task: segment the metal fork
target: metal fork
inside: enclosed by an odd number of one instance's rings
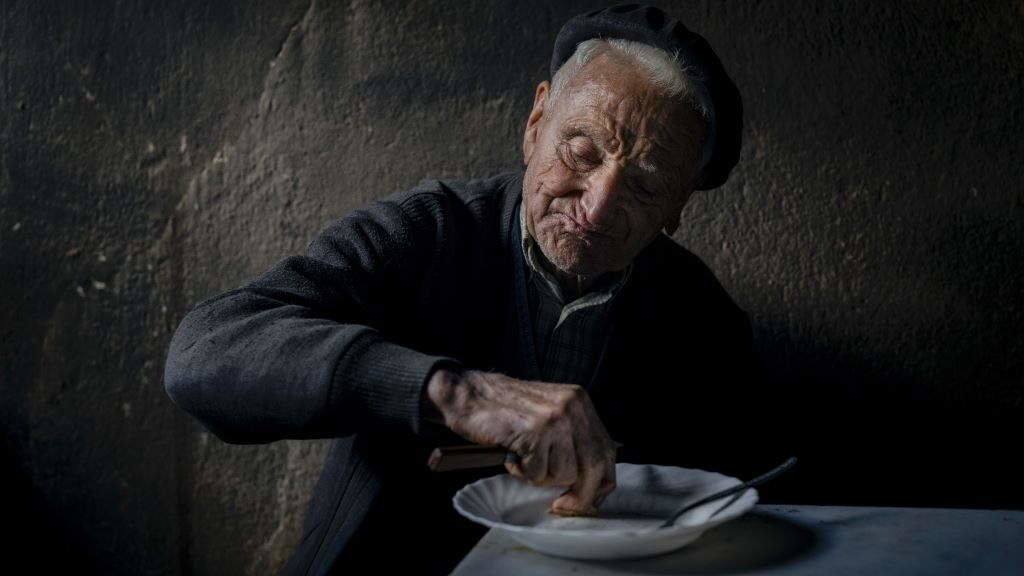
[[[791,457],[779,466],[753,479],[707,496],[689,504],[683,506],[674,512],[659,528],[666,528],[672,526],[678,518],[687,512],[716,500],[730,496],[735,496],[720,507],[708,517],[710,519],[731,505],[742,496],[747,489],[760,485],[777,477],[794,466],[797,461],[797,457]]]

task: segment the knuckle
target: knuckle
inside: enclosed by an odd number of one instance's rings
[[[561,387],[560,393],[558,396],[558,404],[566,408],[567,408],[582,401],[586,397],[586,392],[581,386],[573,384],[568,384]]]
[[[544,414],[534,414],[525,418],[524,429],[526,431],[527,435],[534,436],[541,430],[542,430],[545,424],[545,418]]]
[[[580,401],[586,398],[586,393],[585,389],[581,386],[575,384],[567,385],[567,393],[572,401]]]
[[[548,425],[556,425],[568,420],[568,416],[569,414],[568,409],[565,405],[557,404],[555,406],[549,409],[546,413],[546,421]]]

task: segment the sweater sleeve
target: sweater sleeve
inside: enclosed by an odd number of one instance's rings
[[[395,195],[358,210],[329,226],[310,244],[306,255],[289,257],[241,287],[203,301],[185,316],[171,340],[165,371],[165,388],[171,399],[224,441],[235,443],[261,443],[287,438],[321,438],[341,436],[372,428],[409,431],[417,435],[431,426],[421,419],[421,401],[428,376],[438,367],[460,365],[454,358],[423,353],[393,340],[388,331],[408,318],[401,313],[413,304],[443,239],[443,194],[420,190]]]

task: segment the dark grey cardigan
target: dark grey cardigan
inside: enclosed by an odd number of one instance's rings
[[[424,573],[446,573],[484,532],[453,512],[449,498],[461,484],[501,470],[429,474],[424,465],[431,446],[458,439],[420,419],[421,390],[432,369],[447,362],[536,379],[530,329],[516,212],[521,197],[522,173],[512,173],[470,182],[431,182],[386,198],[333,223],[310,244],[307,255],[289,257],[244,286],[201,302],[183,319],[171,342],[164,381],[171,399],[227,443],[263,443],[288,438],[334,438],[306,520],[304,536],[285,572],[291,574],[322,574],[353,569],[366,562]],[[589,389],[594,403],[612,437],[625,444],[621,460],[722,466],[700,455],[713,453],[707,437],[723,438],[730,425],[720,418],[755,390],[750,379],[750,328],[746,317],[697,257],[662,234],[638,256],[612,326],[612,337]]]

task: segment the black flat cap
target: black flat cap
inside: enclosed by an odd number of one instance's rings
[[[713,150],[696,189],[707,190],[723,185],[738,160],[741,143],[742,121],[742,101],[738,90],[727,74],[717,56],[704,38],[688,29],[680,22],[657,8],[634,4],[620,5],[575,16],[563,25],[556,39],[550,67],[552,77],[571,56],[580,42],[595,38],[609,39],[616,38],[641,42],[665,50],[671,55],[676,54],[702,78],[714,110],[715,130]]]

